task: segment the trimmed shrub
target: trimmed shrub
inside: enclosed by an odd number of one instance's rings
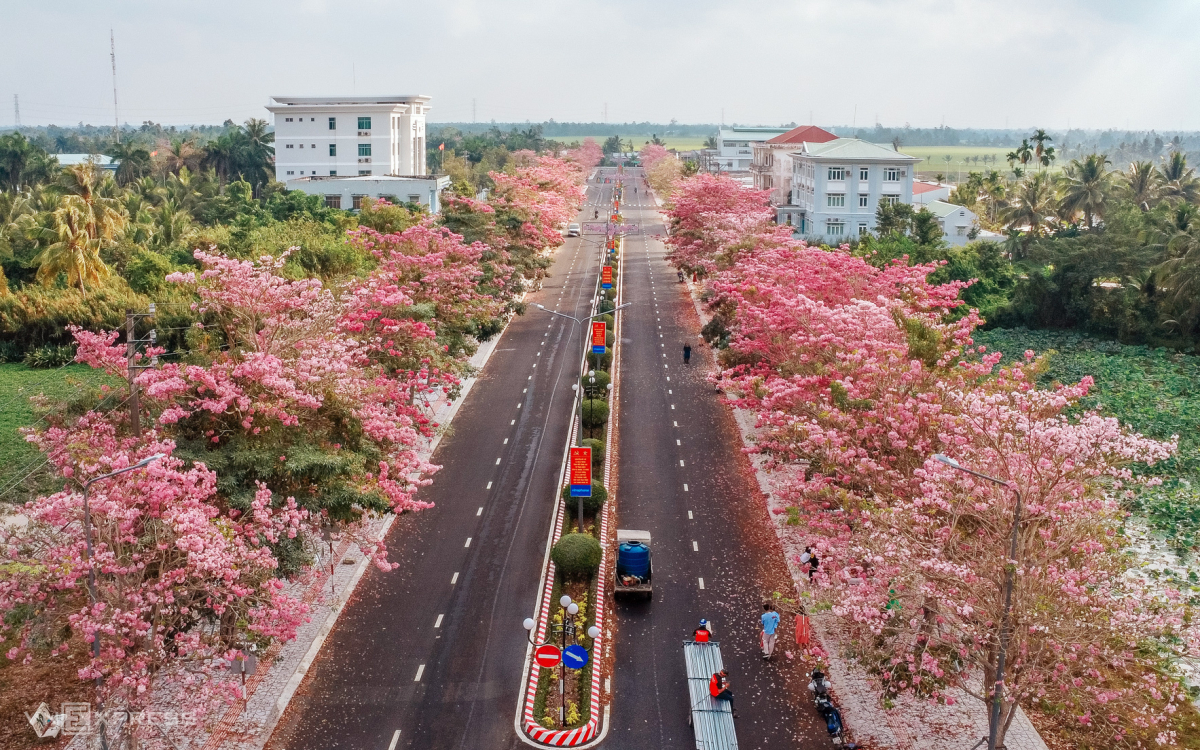
[[[607,351],[603,354],[599,355],[588,352],[588,360],[589,368],[595,370],[599,373],[601,371],[606,371],[611,367],[612,355],[611,351]]]
[[[615,309],[615,305],[610,299],[602,298],[597,306],[597,314],[609,313]]]
[[[572,533],[562,536],[551,552],[551,557],[557,569],[566,579],[588,579],[597,572],[602,556],[602,550],[599,541],[589,534]]]
[[[602,471],[605,457],[606,445],[603,440],[590,438],[582,441],[583,446],[588,447],[592,449],[592,465],[594,474],[598,472]]]
[[[594,428],[602,426],[608,421],[609,413],[609,406],[607,402],[598,398],[591,398],[583,400],[582,410],[583,423],[585,427]]]
[[[611,350],[615,342],[615,335],[611,328],[606,328],[606,347]]]
[[[595,382],[590,384],[588,375],[581,376],[581,385],[585,390],[585,394],[589,392],[594,396],[601,396],[606,392],[607,386],[611,381],[609,373],[603,370],[596,370],[594,378]]]
[[[612,328],[615,324],[615,317],[611,314],[605,314],[596,319],[606,323],[608,330],[612,330]]]

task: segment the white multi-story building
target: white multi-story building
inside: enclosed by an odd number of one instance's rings
[[[431,97],[422,95],[368,97],[272,97],[273,103],[266,108],[274,114],[276,179],[283,182],[293,178],[319,176],[420,175],[426,174],[425,126]]]
[[[761,143],[771,138],[787,133],[790,128],[774,128],[734,126],[730,127],[721,127],[718,132],[716,156],[712,164],[714,171],[739,173],[749,171],[753,155],[752,151],[754,143]]]
[[[834,243],[851,239],[874,230],[876,209],[881,201],[913,203],[913,168],[921,159],[898,152],[891,144],[880,145],[853,138],[839,138],[823,143],[804,143],[792,154],[791,203],[777,207],[777,218],[780,224],[791,224],[798,234]]]
[[[752,147],[752,161],[749,168],[753,176],[753,187],[759,190],[771,190],[771,203],[776,206],[787,204],[790,196],[792,172],[791,152],[805,142],[822,143],[837,139],[836,135],[814,125],[797,127],[785,133],[762,142],[753,142]]]
[[[335,177],[319,175],[289,178],[286,183],[287,190],[296,190],[323,197],[327,207],[349,210],[360,210],[364,198],[383,198],[392,203],[410,203],[424,205],[432,214],[440,213],[440,194],[451,185],[448,175],[407,176],[375,175],[371,176]]]

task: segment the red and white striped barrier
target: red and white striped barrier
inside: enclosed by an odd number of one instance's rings
[[[577,747],[595,740],[600,730],[601,708],[600,688],[601,684],[601,662],[606,645],[607,637],[605,628],[608,560],[607,547],[610,511],[615,494],[610,492],[609,501],[604,504],[601,514],[600,539],[606,551],[600,562],[594,607],[594,624],[600,631],[600,636],[593,641],[589,713],[589,720],[583,725],[573,729],[548,729],[537,721],[534,710],[541,668],[536,661],[532,661],[528,677],[522,721],[523,729],[530,740],[549,747]],[[554,562],[550,561],[540,605],[536,631],[536,643],[545,643],[549,622],[555,578]],[[604,485],[609,488],[612,468],[612,437],[619,411],[613,408],[606,429],[606,445],[604,469]],[[611,367],[613,388],[610,400],[616,405],[619,390],[620,320],[618,315],[614,335],[615,351]],[[551,547],[560,539],[565,521],[565,506],[559,495]],[[624,253],[622,248],[617,277],[618,294],[616,304],[621,305]],[[565,487],[567,482],[565,463],[559,487]],[[570,436],[575,434],[577,414],[572,417]]]

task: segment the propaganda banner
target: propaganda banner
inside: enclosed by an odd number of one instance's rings
[[[597,354],[603,354],[606,350],[606,323],[603,321],[592,321],[592,353]]]
[[[585,447],[571,447],[569,461],[569,469],[570,493],[571,497],[590,497],[592,484],[591,467],[592,469],[591,448]]]
[[[602,269],[602,289],[611,289],[613,286],[613,268],[610,266],[604,266]]]

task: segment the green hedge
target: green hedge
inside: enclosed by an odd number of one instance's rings
[[[601,482],[592,482],[592,496],[583,498],[584,514],[595,517],[600,511],[607,499],[607,490]],[[570,496],[570,489],[569,485],[563,488],[561,495],[566,505],[568,517],[577,521],[578,498]]]
[[[554,562],[558,571],[567,579],[583,579],[591,577],[598,569],[602,556],[602,550],[598,539],[588,534],[571,533],[562,536],[551,552],[551,558]]]
[[[598,355],[589,352],[588,357],[589,368],[599,371],[606,371],[610,368],[612,360],[612,355],[611,351],[607,351],[603,354]]]
[[[608,385],[611,381],[609,373],[603,370],[595,370],[594,383],[589,382],[589,375],[580,376],[581,387],[585,388],[585,393],[591,392],[594,396],[600,396],[605,393]]]
[[[593,473],[602,470],[605,457],[606,445],[603,440],[590,438],[582,440],[582,445],[592,449],[592,459]]]
[[[609,406],[607,402],[598,398],[591,398],[583,401],[582,408],[583,423],[585,427],[594,428],[602,426],[608,421],[609,415]]]

